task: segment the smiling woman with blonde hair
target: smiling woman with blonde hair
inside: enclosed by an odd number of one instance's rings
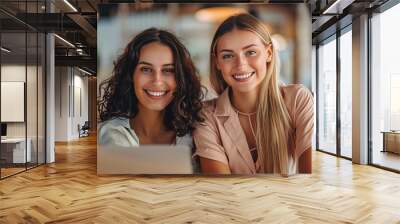
[[[205,115],[205,121],[197,126],[194,134],[194,138],[197,150],[196,155],[200,157],[201,166],[204,173],[221,174],[230,174],[278,173],[286,176],[296,173],[311,173],[311,147],[313,128],[313,98],[309,90],[301,85],[287,85],[279,84],[276,60],[277,56],[269,32],[261,22],[249,14],[239,14],[230,17],[223,22],[216,31],[211,45],[210,66],[210,80],[213,87],[220,96],[216,99],[208,102],[203,110]]]

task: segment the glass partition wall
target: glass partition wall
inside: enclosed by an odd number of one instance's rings
[[[351,25],[342,31],[342,35],[340,37],[340,62],[340,109],[340,153],[342,157],[352,158],[352,38]]]
[[[400,64],[398,60],[398,52],[400,52],[400,33],[395,28],[400,20],[400,3],[392,7],[372,15],[371,22],[371,80],[370,86],[371,90],[370,103],[370,137],[372,142],[370,152],[370,163],[380,167],[400,172],[400,78]]]
[[[2,2],[0,6],[0,36],[1,53],[0,62],[1,97],[0,102],[2,135],[0,149],[0,179],[4,178],[37,166],[41,164],[45,163],[45,68],[45,34],[39,31],[20,20],[26,13],[11,14],[1,8],[7,2]],[[42,10],[43,1],[35,1],[33,2],[21,1],[16,5],[21,12],[36,13]]]
[[[352,157],[352,65],[352,43],[351,24],[335,34],[324,40],[319,43],[316,48],[316,71],[317,107],[316,105],[317,113],[317,131],[316,146],[317,150],[349,159]]]
[[[332,36],[332,37],[321,43],[318,48],[318,88],[317,92],[318,96],[318,115],[317,119],[318,125],[318,149],[334,154],[336,154],[336,132],[337,134],[336,125],[336,51],[336,36]]]
[[[368,92],[369,140],[368,164],[400,173],[400,99],[400,66],[397,55],[400,50],[400,33],[395,28],[400,20],[400,4],[395,1],[389,1],[370,12],[369,19],[368,46],[369,58],[368,62],[369,82]],[[317,105],[317,136],[316,140],[317,150],[325,152],[349,159],[352,158],[352,58],[352,27],[350,25],[316,45],[316,55]]]

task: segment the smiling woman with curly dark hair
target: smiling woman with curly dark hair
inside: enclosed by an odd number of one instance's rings
[[[137,35],[126,47],[124,53],[120,56],[115,64],[112,77],[104,81],[100,86],[102,97],[98,103],[101,123],[98,133],[98,142],[102,145],[137,146],[143,144],[184,144],[194,147],[191,135],[195,123],[203,121],[200,114],[203,96],[202,89],[195,67],[186,48],[174,35],[166,31],[154,28],[150,28]]]

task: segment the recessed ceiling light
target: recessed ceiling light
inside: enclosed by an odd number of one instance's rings
[[[3,51],[7,53],[10,53],[12,51],[4,47],[1,47],[1,51]]]
[[[79,70],[84,73],[90,76],[93,75],[93,74],[85,70],[78,67],[77,66],[78,70]]]
[[[342,14],[344,9],[354,2],[356,0],[335,0],[329,7],[324,10],[322,14],[326,15],[327,14]]]
[[[69,0],[64,0],[64,1],[74,12],[78,12],[78,10],[69,2],[67,1]]]
[[[62,41],[66,44],[73,48],[75,48],[75,45],[74,45],[70,42],[60,36],[56,34],[53,35]]]

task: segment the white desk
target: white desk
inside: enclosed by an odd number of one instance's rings
[[[27,138],[27,146],[26,155],[25,152],[25,138],[8,138],[4,139],[1,139],[2,151],[2,158],[4,153],[8,151],[12,151],[12,163],[20,163],[31,162],[31,146],[32,142],[30,138]],[[27,158],[27,161],[24,160]]]

